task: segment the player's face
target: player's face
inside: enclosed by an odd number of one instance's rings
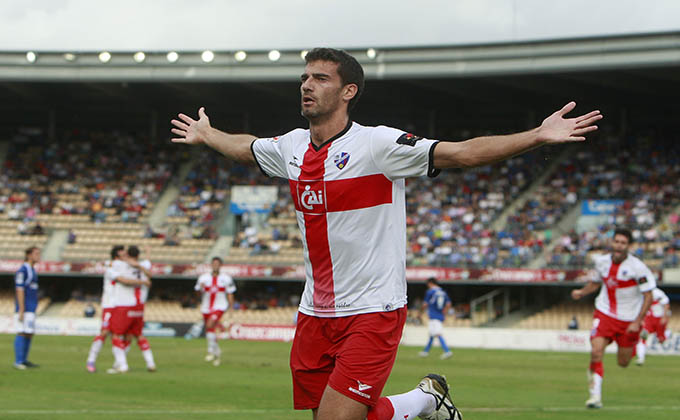
[[[212,268],[212,269],[214,272],[218,272],[220,269],[221,264],[219,260],[213,260],[211,264]]]
[[[620,235],[615,235],[612,241],[612,252],[617,260],[623,260],[627,254],[629,249],[629,242],[627,237],[619,234]]]
[[[40,249],[35,249],[31,252],[30,256],[30,260],[34,263],[39,262],[41,257],[41,253]]]
[[[311,62],[306,65],[305,70],[301,77],[301,114],[310,121],[323,119],[325,116],[329,116],[343,106],[343,91],[345,90],[340,76],[337,71],[338,64],[333,62],[320,60]]]

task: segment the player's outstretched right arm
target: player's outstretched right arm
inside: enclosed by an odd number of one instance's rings
[[[583,297],[588,295],[596,291],[600,288],[601,284],[595,282],[589,281],[584,287],[580,289],[576,289],[571,292],[571,295],[574,300],[578,300]]]
[[[211,126],[204,107],[198,109],[199,120],[195,120],[188,116],[182,113],[178,114],[178,119],[170,120],[174,127],[171,132],[180,137],[172,138],[172,142],[179,143],[183,143],[193,145],[204,144],[221,153],[230,159],[249,164],[254,164],[255,160],[250,148],[252,143],[257,137],[247,134],[229,134],[216,129]]]

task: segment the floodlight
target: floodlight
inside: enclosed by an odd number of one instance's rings
[[[138,52],[136,52],[133,56],[134,61],[138,63],[141,63],[145,61],[146,57],[145,53],[140,51]]]
[[[239,62],[240,62],[244,61],[247,57],[247,53],[246,52],[241,50],[241,51],[236,52],[234,55],[235,60]]]
[[[277,61],[280,59],[281,55],[279,51],[277,50],[272,50],[268,53],[268,57],[270,61]]]
[[[98,55],[99,60],[103,63],[106,63],[110,61],[111,59],[111,54],[105,50]]]
[[[70,62],[75,61],[76,57],[76,55],[72,53],[66,53],[62,55],[65,60]]]
[[[26,59],[29,63],[33,63],[36,61],[37,57],[37,56],[34,52],[30,51],[26,53]]]
[[[178,60],[179,56],[178,52],[172,51],[168,53],[167,53],[166,57],[169,62],[172,63],[176,62]]]
[[[300,54],[301,59],[304,60],[305,60],[307,53],[308,55],[308,50],[302,50]]]
[[[375,49],[371,48],[369,48],[366,52],[366,54],[369,59],[373,59],[375,58],[377,54]]]
[[[209,50],[205,50],[201,55],[201,59],[205,62],[208,63],[213,61],[215,56],[213,52]]]

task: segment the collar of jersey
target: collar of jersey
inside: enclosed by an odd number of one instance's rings
[[[353,124],[353,120],[349,120],[347,124],[344,129],[337,134],[332,137],[328,140],[324,142],[319,146],[318,147],[312,142],[311,137],[311,132],[310,135],[310,143],[314,150],[318,152],[318,151],[335,140],[341,137],[349,131]]]

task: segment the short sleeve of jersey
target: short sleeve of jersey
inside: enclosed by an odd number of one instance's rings
[[[603,274],[602,274],[605,270],[607,263],[606,255],[599,254],[592,257],[592,259],[594,266],[594,270],[591,271],[589,281],[596,283],[603,283]]]
[[[638,283],[639,289],[642,293],[651,291],[656,288],[656,280],[651,270],[643,263],[639,263],[638,279]]]
[[[427,176],[434,177],[438,175],[440,171],[434,168],[434,149],[438,141],[426,139],[397,129],[383,126],[373,128],[370,145],[371,155],[377,167],[390,179],[397,179],[409,177]]]
[[[657,288],[653,290],[653,294],[654,300],[658,300],[661,305],[665,305],[670,303],[670,301],[667,295],[661,290]]]
[[[275,177],[288,178],[285,163],[285,159],[282,152],[282,146],[285,136],[280,137],[264,138],[255,139],[251,144],[251,150],[256,162],[263,173],[269,177]]]
[[[140,262],[140,265],[145,269],[150,271],[152,267],[152,265],[150,261],[148,260],[144,260]]]
[[[225,279],[227,284],[225,289],[228,294],[232,294],[235,293],[236,289],[236,287],[232,277],[227,275],[225,275]]]
[[[110,271],[110,278],[111,280],[115,280],[119,277],[124,276],[127,264],[121,261],[114,261],[109,269]]]
[[[26,273],[23,268],[19,270],[15,273],[15,287],[19,287],[24,288],[25,286],[26,277]]]

